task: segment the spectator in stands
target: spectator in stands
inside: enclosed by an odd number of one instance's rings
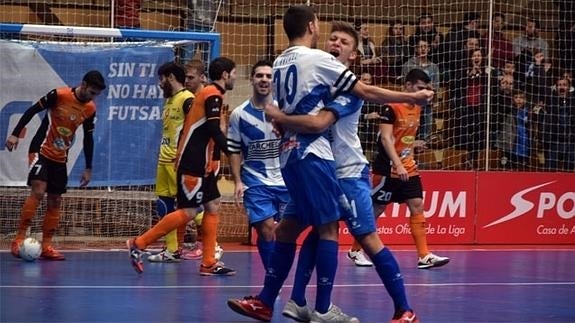
[[[440,45],[444,40],[443,34],[440,33],[434,25],[433,18],[430,13],[422,13],[418,19],[418,24],[413,35],[410,36],[408,40],[410,45],[410,56],[414,56],[416,45],[420,39],[425,39],[430,46],[429,58],[435,63],[438,64],[440,60],[439,61],[438,53]]]
[[[575,170],[575,95],[569,91],[571,84],[569,79],[561,78],[556,81],[556,90],[549,96],[545,106],[544,114],[539,116],[539,132],[545,158],[545,168],[550,171],[571,171]]]
[[[524,33],[521,35],[514,38],[512,43],[513,49],[513,54],[517,63],[516,67],[519,73],[522,74],[526,72],[529,64],[533,61],[533,57],[535,54],[535,49],[543,52],[544,57],[549,57],[549,46],[546,40],[545,40],[539,36],[539,21],[532,18],[528,18],[525,25]]]
[[[454,124],[454,142],[457,149],[467,150],[470,161],[476,161],[480,150],[484,149],[485,145],[487,78],[486,69],[484,63],[482,51],[478,49],[470,52],[470,56],[467,60],[468,64],[466,68],[458,73],[453,82],[451,82],[453,97],[452,104]]]
[[[59,225],[62,196],[66,191],[68,179],[67,162],[68,152],[74,142],[76,130],[79,126],[83,126],[83,149],[85,157],[85,169],[81,174],[80,187],[87,187],[92,175],[92,165],[94,142],[93,136],[96,114],[96,106],[93,100],[106,88],[105,81],[100,71],[93,70],[86,73],[77,87],[64,87],[52,90],[28,109],[22,116],[6,141],[5,145],[9,152],[17,148],[20,136],[24,135],[23,130],[33,117],[39,113],[43,114],[43,120],[31,142],[29,149],[29,168],[28,183],[31,187],[30,195],[26,199],[21,211],[18,230],[14,239],[11,244],[11,252],[13,256],[19,258],[19,250],[39,206],[47,194],[46,212],[42,227],[42,251],[40,258],[48,260],[65,260],[65,256],[53,248],[52,239]]]
[[[521,76],[520,83],[525,86],[529,101],[534,102],[539,102],[544,100],[551,93],[549,93],[553,84],[552,73],[552,65],[550,61],[546,59],[543,52],[539,49],[535,49],[533,58],[527,67],[526,73],[519,75]]]
[[[464,66],[467,64],[463,63],[469,55],[466,55],[466,48],[465,46],[467,39],[472,38],[480,39],[480,32],[477,30],[480,17],[480,14],[476,12],[466,12],[463,17],[463,21],[458,25],[453,26],[447,34],[444,41],[440,46],[439,53],[440,51],[441,61],[440,67],[446,77],[451,77],[455,73],[459,73],[458,71],[454,71],[452,67]]]
[[[370,102],[364,102],[362,110],[362,114],[359,120],[358,132],[363,151],[368,161],[372,161],[377,148],[376,137],[377,139],[377,130],[381,117],[379,111],[382,111],[381,106]],[[367,71],[361,73],[360,79],[364,84],[373,85],[373,76]]]
[[[381,58],[377,55],[376,48],[374,41],[370,37],[369,27],[366,23],[356,24],[356,28],[359,29],[360,39],[358,48],[359,56],[359,66],[361,71],[368,71],[372,74],[374,83],[378,84],[382,82],[382,79],[384,75],[383,67]]]
[[[564,17],[556,34],[556,44],[558,57],[559,59],[558,64],[559,68],[572,72],[575,72],[575,22],[573,17],[575,14],[571,11],[570,17]],[[570,0],[568,5],[566,2],[565,7],[570,6],[569,9],[574,10],[575,4]],[[567,15],[567,11],[562,10],[560,16]]]
[[[532,149],[531,148],[532,143],[531,132],[532,122],[531,109],[527,101],[526,92],[517,89],[513,91],[512,105],[508,112],[504,116],[502,126],[497,137],[499,141],[498,147],[502,150],[504,156],[502,162],[503,166],[509,169],[523,171],[529,170]]]
[[[490,48],[492,57],[492,67],[498,70],[503,69],[505,62],[512,61],[514,57],[513,54],[513,47],[511,42],[506,37],[503,32],[505,24],[505,17],[503,13],[495,13],[492,18],[492,32],[490,38],[488,32],[484,34],[481,44],[483,48],[487,50]]]
[[[513,102],[514,79],[512,75],[507,74],[494,79],[491,94],[492,100],[490,131],[490,139],[496,141],[496,148],[504,148],[497,144],[499,132],[500,133],[505,121],[505,117],[511,113],[511,109]]]
[[[140,28],[140,17],[139,13],[142,5],[142,0],[116,0],[114,10],[114,28],[124,28],[129,29]]]
[[[420,39],[417,44],[414,57],[410,58],[402,67],[402,80],[412,69],[421,69],[429,76],[431,81],[430,84],[435,91],[439,88],[440,74],[439,67],[429,59],[429,45],[426,40]],[[424,140],[430,135],[431,135],[433,123],[433,118],[432,105],[428,104],[422,108],[420,128],[419,127],[418,138]]]
[[[388,34],[381,44],[381,56],[387,65],[388,67],[388,72],[390,79],[395,80],[401,73],[402,65],[410,58],[410,50],[408,40],[405,35],[405,27],[401,22],[397,21],[389,25]]]

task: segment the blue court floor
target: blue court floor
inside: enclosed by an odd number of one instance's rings
[[[0,322],[253,322],[253,320],[238,315],[227,308],[226,299],[258,293],[263,281],[263,271],[255,248],[239,251],[225,246],[224,262],[237,271],[237,275],[229,277],[203,277],[198,274],[198,261],[189,260],[178,264],[145,264],[145,272],[138,276],[130,265],[126,251],[75,251],[66,253],[67,260],[60,262],[39,261],[28,263],[12,257],[7,251],[0,252]],[[505,250],[434,250],[439,254],[451,257],[452,261],[445,267],[429,270],[417,270],[414,251],[404,246],[401,251],[394,251],[402,269],[410,303],[423,322],[575,322],[575,249],[531,250],[527,249]],[[343,249],[340,254],[336,285],[333,291],[333,301],[349,313],[368,323],[388,322],[392,314],[392,303],[373,268],[357,268],[347,260]],[[291,322],[281,316],[281,310],[289,296],[293,279],[290,275],[275,306],[274,322]],[[315,284],[308,289],[308,300],[314,301]]]

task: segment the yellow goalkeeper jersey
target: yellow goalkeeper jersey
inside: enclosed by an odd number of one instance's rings
[[[183,89],[165,101],[162,117],[163,123],[162,137],[159,154],[159,163],[171,163],[175,161],[178,142],[179,137],[187,111],[191,108],[191,105],[195,97],[193,93],[185,89]]]

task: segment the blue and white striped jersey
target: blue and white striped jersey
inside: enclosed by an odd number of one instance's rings
[[[338,96],[332,101],[326,103],[326,109],[333,111],[339,119],[330,127],[331,135],[331,146],[335,158],[337,179],[347,178],[360,178],[368,162],[363,152],[358,134],[359,119],[361,115],[361,111],[363,104],[363,100],[351,93],[345,93]]]
[[[305,115],[316,115],[324,106],[326,101],[332,101],[336,95],[350,91],[358,81],[356,76],[330,54],[318,49],[313,49],[303,46],[295,46],[287,49],[275,60],[273,65],[275,97],[281,110],[286,114]],[[287,131],[283,135],[280,157],[282,167],[287,164],[304,158],[310,153],[327,160],[334,160],[327,132],[320,134],[299,134]]]
[[[230,116],[228,128],[227,141],[228,148],[231,153],[241,153],[243,156],[243,160],[241,172],[241,178],[242,182],[246,188],[262,185],[271,186],[285,186],[280,170],[279,155],[279,150],[280,138],[274,133],[272,123],[266,120],[264,112],[252,105],[250,100],[247,100],[232,111]]]

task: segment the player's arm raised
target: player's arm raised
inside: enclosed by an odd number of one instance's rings
[[[366,84],[360,81],[355,84],[351,92],[367,101],[380,104],[382,105],[390,103],[408,103],[423,106],[427,104],[433,99],[434,93],[432,90],[421,90],[413,93],[395,91]]]

